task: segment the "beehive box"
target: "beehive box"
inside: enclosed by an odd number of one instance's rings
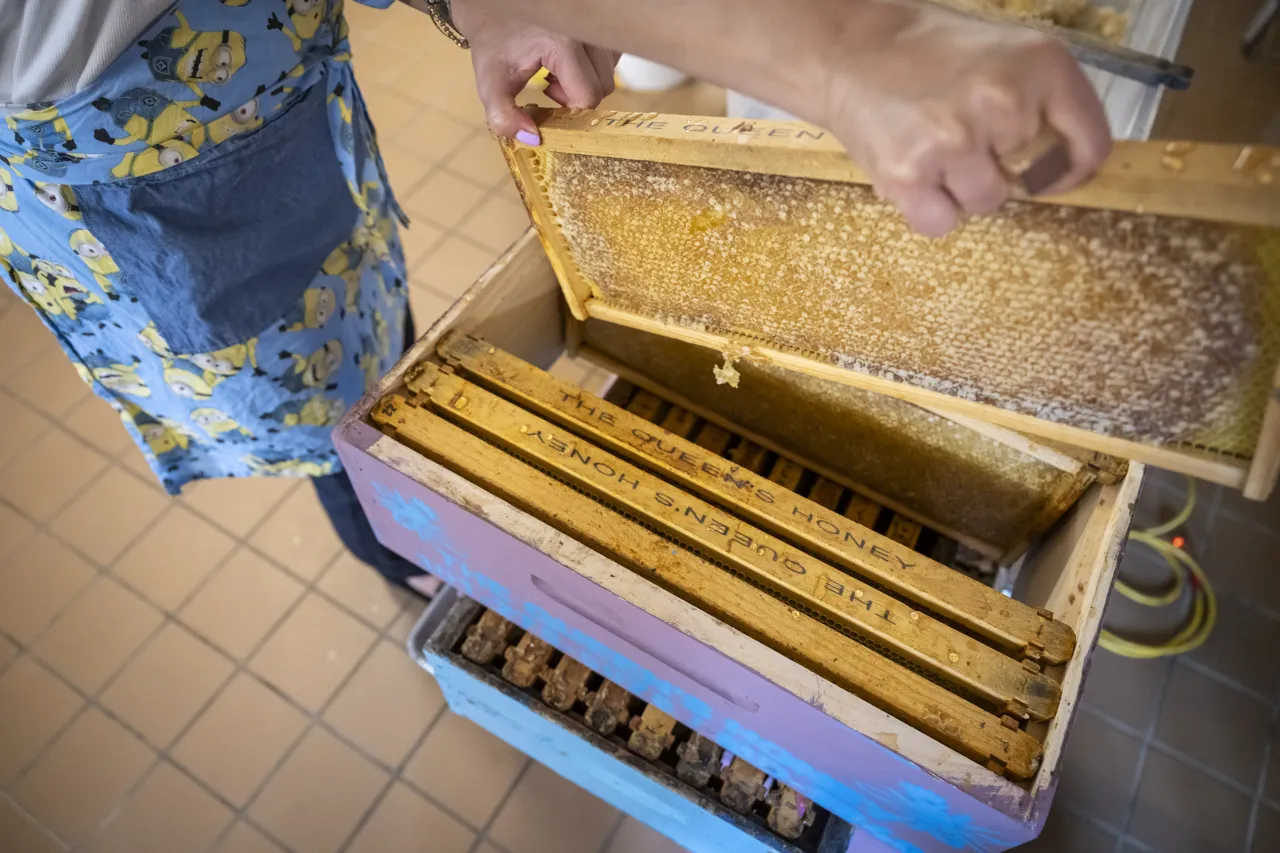
[[[855,826],[854,850],[881,851],[909,844],[931,853],[954,849],[956,840],[991,851],[1011,848],[1037,835],[1052,799],[1058,768],[1142,475],[1142,465],[1133,463],[1113,484],[1093,481],[1060,521],[1034,543],[1023,561],[1021,600],[1033,608],[1046,608],[1075,634],[1076,651],[1059,670],[1060,694],[1053,720],[1039,724],[1040,755],[1028,778],[1017,782],[906,723],[822,673],[768,642],[728,611],[725,619],[670,590],[662,580],[584,543],[560,526],[548,522],[547,509],[520,505],[501,496],[503,483],[484,484],[374,427],[374,403],[408,388],[409,373],[423,363],[444,364],[435,353],[447,335],[468,334],[545,369],[566,351],[565,303],[555,271],[532,233],[521,241],[454,305],[338,429],[337,439],[344,462],[382,542],[590,669]]]
[[[846,853],[852,827],[684,726],[540,640],[448,589],[424,614],[408,642],[411,654],[435,676],[452,708],[599,797],[649,823],[662,825],[690,853]],[[531,669],[524,665],[530,649],[551,662]],[[566,683],[574,689],[572,697],[563,696]]]
[[[630,695],[855,826],[854,850],[1006,850],[1033,838],[1043,825],[1146,460],[1265,494],[1280,461],[1277,326],[1275,151],[1124,144],[1092,184],[1055,204],[1019,203],[935,243],[909,235],[824,132],[807,126],[633,114],[541,113],[544,146],[506,149],[546,253],[527,235],[445,315],[338,429],[339,450],[382,541]],[[731,513],[711,527],[751,543],[750,553],[717,560],[753,583],[730,582],[696,552],[712,553],[702,530],[664,522],[631,493],[562,470],[529,439],[566,426],[571,414],[524,385],[525,414],[510,405],[519,364],[488,374],[465,359],[510,356],[544,369],[569,350],[589,356],[637,385],[626,408],[809,498],[791,514],[822,519],[814,503],[852,519],[878,501],[876,534],[857,533],[891,558],[894,542],[919,544],[924,526],[1022,566],[1017,607],[1075,641],[1069,652],[1032,652],[1056,686],[1024,678],[963,642],[939,653],[923,628],[889,629],[820,602],[834,575],[803,588],[762,571],[749,554],[833,558],[811,539],[794,554],[748,525],[760,525],[794,545],[805,538],[765,507],[698,483],[693,469],[660,473],[661,482],[683,484],[681,517]],[[954,730],[951,699],[932,717],[903,671],[1009,711],[1021,753],[991,739],[990,724]],[[591,459],[658,503],[658,481],[622,464],[642,452],[621,434],[596,431]],[[851,633],[904,660],[877,685],[849,670]],[[547,446],[586,459],[581,423]],[[883,575],[862,601],[919,583]],[[964,668],[970,651],[992,665],[982,676]],[[739,381],[736,391],[707,383],[708,370]],[[977,637],[992,626],[951,614]],[[731,450],[709,426],[741,436]],[[896,465],[893,477],[876,468],[876,456]],[[637,800],[622,808],[653,818]]]
[[[1280,150],[1257,147],[1123,142],[1092,183],[1058,200],[1010,203],[998,216],[973,218],[942,241],[915,236],[888,204],[879,200],[825,130],[783,122],[738,122],[694,117],[557,111],[541,115],[544,143],[539,149],[507,145],[508,158],[576,318],[593,318],[683,340],[735,359],[771,364],[1085,449],[1180,470],[1265,498],[1280,472],[1280,184]]]

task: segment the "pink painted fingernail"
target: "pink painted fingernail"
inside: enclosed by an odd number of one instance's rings
[[[522,143],[531,146],[539,146],[541,141],[538,134],[525,130],[521,130],[516,133],[516,139]]]

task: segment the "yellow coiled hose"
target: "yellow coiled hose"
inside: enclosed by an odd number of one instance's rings
[[[1139,659],[1152,659],[1183,654],[1193,650],[1203,644],[1211,634],[1217,617],[1217,602],[1211,586],[1198,562],[1180,546],[1161,537],[1186,523],[1194,510],[1196,499],[1196,485],[1194,479],[1188,478],[1187,500],[1183,508],[1174,518],[1158,526],[1130,532],[1129,540],[1150,547],[1164,558],[1174,578],[1168,589],[1156,594],[1142,592],[1117,579],[1115,590],[1134,602],[1151,607],[1167,606],[1179,600],[1188,583],[1192,586],[1192,607],[1186,623],[1172,638],[1162,644],[1146,644],[1124,638],[1104,629],[1098,642],[1104,649],[1125,657]]]

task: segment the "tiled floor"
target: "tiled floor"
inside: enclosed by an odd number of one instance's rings
[[[388,588],[341,550],[307,484],[275,480],[206,483],[173,502],[163,497],[110,411],[86,391],[28,310],[0,290],[0,537],[0,853],[46,853],[71,849],[93,853],[408,853],[671,853],[673,846],[448,712],[432,680],[415,668],[400,646],[420,606]],[[1036,850],[1123,853],[1280,851],[1280,750],[1273,750],[1280,699],[1280,500],[1261,507],[1208,488],[1187,533],[1221,592],[1222,618],[1211,644],[1179,662],[1136,663],[1099,652],[1070,747],[1058,805]],[[440,38],[426,19],[402,7],[381,13],[352,10],[357,61],[399,195],[416,222],[405,236],[418,326],[427,327],[527,224],[471,91],[467,56]],[[719,110],[721,96],[708,86],[679,91],[667,108],[695,113]],[[1143,497],[1143,514],[1152,519],[1177,503],[1180,483],[1163,476]],[[1193,136],[1197,111],[1180,101],[1165,130]],[[1127,575],[1150,576],[1152,561],[1134,550],[1125,560]],[[1118,604],[1111,618],[1131,622],[1139,616]],[[641,106],[624,93],[613,106]]]

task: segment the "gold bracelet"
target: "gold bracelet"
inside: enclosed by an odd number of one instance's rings
[[[469,49],[469,42],[460,32],[454,24],[451,9],[451,0],[425,0],[426,11],[442,34],[443,34],[463,49]]]

